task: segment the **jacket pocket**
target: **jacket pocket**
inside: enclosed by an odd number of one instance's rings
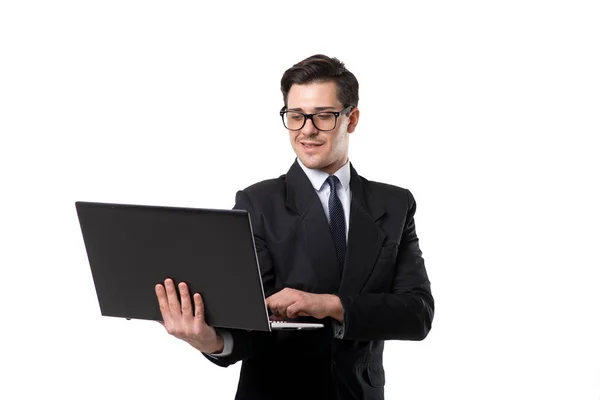
[[[368,364],[366,371],[369,384],[374,387],[383,387],[385,383],[385,372],[382,364]]]

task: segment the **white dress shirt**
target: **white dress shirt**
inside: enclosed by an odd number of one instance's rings
[[[330,218],[328,200],[329,200],[330,188],[329,184],[326,184],[326,179],[330,176],[326,172],[316,169],[312,169],[305,167],[298,158],[298,163],[308,177],[318,196],[321,202],[327,218],[328,223]],[[337,186],[337,193],[343,208],[345,217],[346,235],[346,240],[348,240],[350,208],[351,197],[350,186],[350,178],[351,174],[349,160],[342,167],[333,174],[338,178],[341,184]]]
[[[307,176],[316,192],[323,207],[328,222],[330,222],[329,205],[330,185],[325,183],[330,174],[318,169],[311,169],[307,167],[298,159],[297,160],[299,165]],[[346,240],[348,240],[350,210],[351,195],[350,186],[350,180],[351,174],[349,160],[342,167],[333,174],[339,179],[341,185],[336,185],[337,193],[343,207],[345,218],[346,236]],[[233,347],[233,339],[230,333],[225,330],[216,329],[223,338],[224,342],[224,350],[220,353],[214,353],[209,355],[216,357],[225,357],[231,354]],[[344,324],[334,323],[334,333],[337,338],[342,338],[344,331]]]

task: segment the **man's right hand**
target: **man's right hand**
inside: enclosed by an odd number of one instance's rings
[[[204,306],[202,298],[198,293],[194,294],[195,313],[192,313],[192,307],[189,290],[186,284],[182,282],[178,285],[181,299],[181,305],[178,299],[177,292],[174,283],[171,279],[165,279],[164,286],[158,283],[155,288],[163,320],[162,324],[170,334],[185,341],[195,348],[205,353],[219,353],[223,351],[224,342],[222,337],[216,333],[215,329],[211,326],[207,325],[204,319]]]

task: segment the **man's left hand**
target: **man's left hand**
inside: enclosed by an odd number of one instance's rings
[[[330,316],[341,322],[343,319],[343,308],[340,300],[337,296],[330,294],[314,294],[290,288],[286,288],[272,295],[266,299],[266,304],[276,317],[285,318],[294,318],[302,316],[309,316],[320,319]]]

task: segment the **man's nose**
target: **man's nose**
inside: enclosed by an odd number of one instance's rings
[[[307,118],[304,126],[301,130],[301,133],[308,136],[309,135],[313,135],[318,133],[318,129],[315,126],[312,120],[313,119]]]

